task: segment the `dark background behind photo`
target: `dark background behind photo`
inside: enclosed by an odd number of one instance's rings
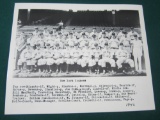
[[[58,10],[51,10],[31,9],[29,13],[27,9],[20,9],[19,11],[18,20],[22,20],[21,21],[22,26],[29,25],[55,25],[60,22],[58,21],[63,21],[64,25],[67,26],[92,26],[111,27],[115,27],[113,26],[120,27],[140,27],[139,19],[139,15],[138,11],[134,10],[123,10],[115,11],[115,13],[114,14],[112,12],[114,11],[106,11],[108,10],[100,11],[81,11],[73,12],[73,10],[72,9],[68,11]],[[113,19],[113,14],[114,16],[114,18]]]
[[[159,43],[160,35],[160,1],[158,0],[151,1],[147,0],[146,1],[142,0],[124,0],[118,1],[120,0],[75,0],[77,1],[71,0],[0,0],[0,55],[0,77],[1,75],[0,82],[0,120],[92,120],[146,120],[160,120],[160,73],[159,75],[160,61],[160,47]],[[26,3],[77,3],[108,4],[138,4],[143,5],[144,15],[145,22],[146,28],[147,39],[151,65],[152,76],[153,82],[154,96],[155,100],[156,110],[152,111],[147,111],[127,112],[118,112],[100,113],[96,113],[74,114],[64,114],[36,115],[4,115],[5,100],[6,84],[7,69],[9,52],[10,41],[11,37],[11,33],[13,18],[14,4],[15,2]],[[16,108],[12,108],[13,110]],[[85,105],[84,108],[85,110]]]

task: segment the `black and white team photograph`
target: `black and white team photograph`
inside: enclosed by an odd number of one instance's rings
[[[135,10],[107,10],[107,8],[102,11],[82,10],[76,11],[76,12],[71,9],[67,11],[62,10],[38,9],[20,9],[18,15],[16,36],[15,43],[16,45],[14,55],[14,74],[13,76],[17,78],[26,77],[36,78],[40,77],[97,77],[128,76],[146,76],[145,57],[144,58],[143,39],[141,33],[140,21],[139,16],[139,12]]]

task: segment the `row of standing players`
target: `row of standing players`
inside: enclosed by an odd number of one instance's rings
[[[25,42],[25,47],[20,54],[17,62],[18,68],[22,71],[25,66],[29,72],[34,70],[38,70],[40,72],[46,72],[50,73],[54,71],[58,73],[64,71],[68,74],[71,70],[76,72],[80,71],[92,73],[93,72],[97,73],[102,72],[105,74],[107,71],[114,72],[121,72],[123,63],[127,63],[129,65],[130,71],[135,72],[133,71],[141,72],[142,70],[141,60],[142,54],[142,45],[143,47],[142,41],[140,36],[132,27],[130,32],[127,32],[122,28],[116,33],[113,28],[110,33],[106,32],[104,29],[99,33],[96,32],[96,28],[93,28],[93,31],[91,33],[87,33],[84,29],[79,33],[73,31],[69,31],[67,35],[60,31],[55,33],[54,31],[49,32],[45,27],[44,32],[40,32],[36,27],[35,31],[28,36]],[[21,43],[23,38],[24,41],[24,35],[21,35],[20,39]]]

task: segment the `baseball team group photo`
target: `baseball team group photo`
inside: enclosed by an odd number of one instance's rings
[[[13,77],[32,77],[30,78],[39,77],[101,77],[124,76],[146,76],[145,58],[144,54],[143,39],[140,26],[139,12],[135,10],[108,10],[107,9],[102,11],[85,10],[76,12],[71,9],[67,11],[62,10],[38,9],[20,9],[18,15],[16,37],[15,41],[14,62],[14,68]]]

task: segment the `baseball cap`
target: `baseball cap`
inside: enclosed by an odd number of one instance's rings
[[[114,28],[111,28],[111,30],[114,30]]]
[[[102,32],[102,34],[107,34],[104,32]]]
[[[115,36],[115,33],[113,31],[112,35]]]
[[[50,46],[50,43],[47,43],[46,46]]]
[[[103,45],[108,46],[108,42],[107,42]]]
[[[132,36],[137,37],[139,37],[135,34]]]
[[[69,44],[67,43],[64,45],[69,46]]]
[[[140,41],[141,39],[142,41],[142,37],[138,37]]]
[[[31,45],[29,44],[31,43],[26,43],[27,46]]]
[[[36,46],[40,46],[39,42],[38,44],[37,42]]]
[[[69,32],[69,35],[73,35],[73,33],[71,32]]]
[[[53,34],[53,31],[50,31],[49,34]]]
[[[58,35],[61,35],[63,33],[59,32],[58,31]]]
[[[123,30],[122,26],[120,29],[121,30]]]
[[[88,46],[88,43],[85,43],[85,46]]]
[[[122,31],[123,34],[127,34],[127,32],[126,31]]]
[[[98,43],[95,43],[94,46],[97,47],[98,45]]]
[[[38,34],[41,35],[43,35],[43,33]]]
[[[85,33],[82,33],[82,35],[85,35]]]
[[[73,44],[76,46],[78,46],[79,43],[77,42]]]
[[[91,36],[94,38],[97,36],[94,34]]]
[[[55,46],[58,47],[59,45],[59,43],[56,43]]]
[[[120,43],[121,46],[123,46],[123,43]]]

